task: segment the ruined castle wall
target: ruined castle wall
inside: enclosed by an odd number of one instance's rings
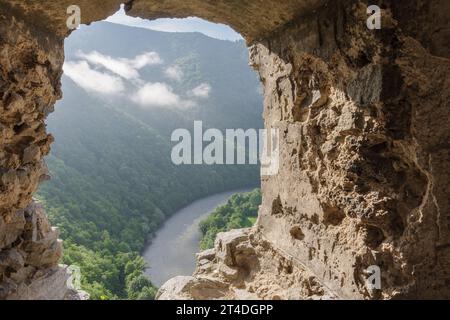
[[[266,125],[280,128],[281,165],[279,175],[263,177],[263,201],[257,231],[275,247],[294,259],[295,263],[313,272],[326,288],[343,298],[384,298],[403,297],[426,298],[449,297],[448,281],[450,273],[449,185],[449,79],[450,64],[446,43],[434,44],[435,56],[426,50],[423,45],[409,34],[402,32],[395,16],[404,14],[394,9],[383,11],[382,30],[369,30],[366,26],[366,6],[362,4],[340,5],[335,2],[293,24],[269,40],[260,43],[251,48],[253,62],[260,73],[265,89],[265,113]],[[367,269],[374,265],[381,267],[382,290],[371,290],[366,287]]]
[[[197,16],[231,25],[245,36],[249,44],[250,62],[259,73],[264,87],[264,115],[266,126],[280,129],[280,164],[278,174],[262,177],[263,202],[255,229],[220,236],[214,251],[199,257],[202,262],[194,277],[172,281],[161,289],[161,298],[181,297],[202,298],[386,298],[449,298],[450,266],[450,136],[449,115],[450,27],[447,18],[450,8],[447,0],[384,1],[381,30],[369,30],[366,25],[368,4],[363,1],[228,1],[178,0],[164,1],[137,0],[128,2],[126,8],[131,15],[147,18]],[[42,208],[31,199],[40,182],[49,178],[43,157],[48,154],[53,137],[46,132],[45,119],[61,96],[60,83],[63,60],[63,41],[70,33],[66,26],[67,8],[72,1],[61,0],[42,3],[38,1],[0,0],[0,298],[74,298],[73,293],[64,286],[67,276],[58,265],[62,247],[56,229],[50,227]],[[116,11],[121,1],[111,0],[99,2],[79,0],[83,23],[102,20]],[[372,290],[366,287],[367,268],[373,265],[381,267],[382,290]]]

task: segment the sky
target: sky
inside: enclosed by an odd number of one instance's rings
[[[201,100],[208,99],[212,88],[209,83],[201,83],[186,92],[180,93],[176,93],[173,89],[172,85],[183,80],[184,75],[183,71],[177,65],[166,65],[163,59],[155,52],[146,52],[136,56],[132,59],[120,57],[113,57],[105,55],[96,51],[85,53],[81,50],[77,54],[77,60],[71,61],[65,61],[63,70],[66,75],[87,92],[99,94],[108,97],[114,96],[129,99],[137,105],[143,108],[160,107],[172,107],[185,108],[196,106]],[[163,67],[165,77],[159,82],[147,82],[141,77],[140,70],[146,67],[156,67],[158,66]]]
[[[137,105],[144,108],[157,107],[177,107],[186,108],[195,106],[203,100],[208,99],[213,89],[209,83],[199,83],[185,92],[175,92],[174,86],[184,79],[184,72],[179,66],[166,64],[163,58],[156,52],[144,52],[131,59],[122,57],[112,57],[96,51],[88,52],[79,51],[73,61],[66,61],[64,65],[64,73],[85,91],[105,96],[125,97]],[[118,12],[106,20],[113,23],[167,32],[199,32],[216,39],[235,41],[243,38],[227,25],[211,23],[195,17],[182,19],[158,19],[152,21],[126,16],[123,7]],[[140,71],[144,68],[152,68],[163,68],[163,78],[158,82],[147,82],[141,76]]]
[[[199,32],[213,38],[232,41],[241,40],[242,36],[226,25],[213,23],[207,21],[196,17],[192,17],[181,19],[168,19],[168,18],[152,20],[148,20],[127,16],[122,5],[122,8],[115,14],[107,19],[106,21],[129,26],[149,29],[158,31],[173,32]]]

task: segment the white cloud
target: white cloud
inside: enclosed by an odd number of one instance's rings
[[[164,62],[163,61],[158,54],[159,53],[153,52],[148,52],[137,56],[133,59],[121,59],[125,62],[137,69],[141,69],[146,66],[153,65],[161,64]]]
[[[203,83],[201,84],[192,90],[191,89],[190,94],[196,97],[201,98],[208,98],[210,94],[212,88],[211,87],[208,83]]]
[[[90,63],[101,66],[114,73],[128,80],[139,79],[140,76],[138,70],[148,65],[162,64],[162,60],[156,52],[150,52],[142,54],[137,56],[133,59],[119,58],[117,59],[100,53],[96,51],[86,54],[79,51],[78,56],[86,60]]]
[[[169,78],[173,80],[180,81],[182,80],[184,74],[180,67],[176,66],[171,66],[165,70],[165,75]]]
[[[89,65],[86,61],[74,62],[67,61],[64,65],[64,73],[78,85],[84,89],[91,92],[95,92],[103,94],[119,94],[123,92],[125,88],[122,80],[118,77],[114,76],[91,69]]]
[[[146,83],[140,77],[139,70],[148,65],[161,64],[162,60],[156,52],[149,52],[139,55],[132,59],[120,58],[115,58],[93,51],[87,54],[80,51],[77,55],[84,60],[75,62],[71,61],[66,62],[64,66],[64,73],[78,85],[88,91],[100,93],[107,95],[116,94],[123,94],[126,86],[133,85],[136,89],[135,93],[128,98],[141,107],[165,107],[186,108],[196,106],[195,101],[187,98],[183,98],[175,92],[171,86],[166,83],[159,82],[151,83]],[[212,87],[207,83],[203,83],[192,90],[188,91],[185,95],[189,97],[202,98],[208,98]],[[181,81],[183,77],[183,71],[177,66],[172,66],[165,69],[165,76],[176,81]],[[105,72],[99,71],[105,69]]]
[[[164,83],[148,83],[138,90],[136,94],[132,99],[134,102],[144,107],[148,107],[157,106],[161,107],[168,106],[176,106],[181,104],[181,100],[179,96],[174,93],[171,87]]]

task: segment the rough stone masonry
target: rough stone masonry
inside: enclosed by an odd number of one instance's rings
[[[176,277],[160,288],[159,299],[255,298],[260,299],[371,299],[450,298],[450,21],[450,3],[446,0],[283,0],[215,0],[136,0],[125,3],[128,15],[146,18],[197,16],[215,22],[228,24],[244,36],[249,46],[250,62],[259,74],[264,87],[264,117],[266,127],[280,128],[280,168],[277,175],[262,177],[263,201],[255,228],[220,234],[214,249],[198,254],[198,271],[191,277]],[[65,285],[69,274],[57,263],[62,253],[57,231],[50,226],[42,209],[32,198],[40,182],[50,177],[42,158],[49,153],[53,138],[46,130],[45,119],[61,96],[60,81],[64,56],[64,40],[70,33],[66,25],[68,7],[76,2],[81,9],[82,24],[104,19],[118,10],[121,0],[40,1],[0,0],[0,299],[70,299],[83,298]],[[374,4],[382,8],[381,30],[367,29],[367,7]],[[374,265],[381,269],[381,290],[367,286],[367,268]]]

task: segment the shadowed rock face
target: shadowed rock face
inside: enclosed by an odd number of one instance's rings
[[[260,75],[265,90],[264,115],[266,126],[280,129],[280,165],[278,174],[262,177],[263,202],[256,228],[219,235],[214,251],[198,255],[198,268],[194,277],[173,279],[160,289],[160,299],[187,298],[263,298],[267,299],[342,298],[388,299],[397,298],[450,298],[450,110],[448,102],[450,98],[450,26],[446,18],[450,9],[448,1],[384,1],[381,31],[366,28],[367,6],[363,1],[291,1],[179,0],[167,1],[135,0],[125,5],[130,15],[146,18],[195,16],[231,25],[246,38],[249,45],[251,63]],[[66,27],[66,9],[74,1],[51,1],[41,5],[39,1],[0,0],[0,298],[76,298],[61,284],[67,280],[57,272],[57,262],[61,253],[60,243],[38,204],[32,202],[32,196],[40,181],[49,178],[43,158],[49,151],[53,137],[46,133],[45,119],[61,96],[60,87],[63,59],[63,39],[70,34]],[[103,19],[117,10],[121,1],[99,1],[77,1],[81,8],[83,24]],[[371,289],[366,285],[367,267],[377,265],[381,270],[381,290]]]

